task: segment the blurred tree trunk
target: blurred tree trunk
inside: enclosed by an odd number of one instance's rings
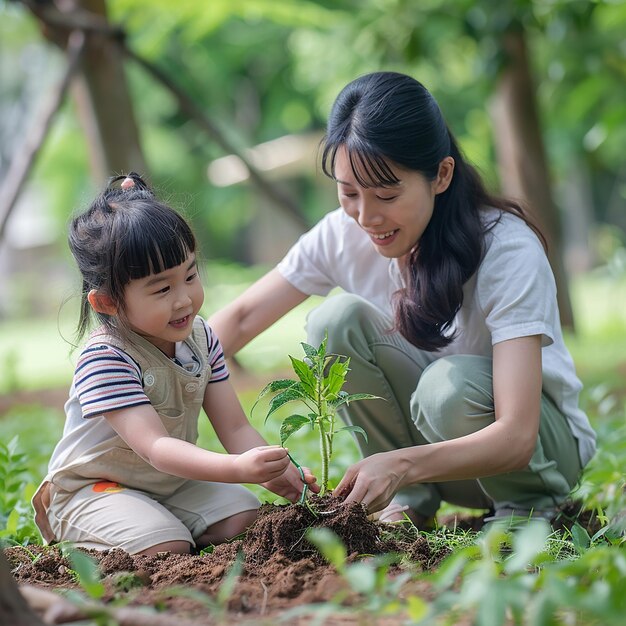
[[[562,325],[573,330],[574,322],[562,252],[561,225],[558,209],[552,195],[548,164],[540,126],[535,87],[530,66],[524,31],[521,25],[515,25],[504,32],[501,39],[501,47],[505,57],[504,65],[498,80],[492,106],[492,113],[495,131],[495,139],[502,189],[505,195],[520,199],[526,205],[548,241],[548,255],[556,280],[558,302]]]
[[[80,120],[86,136],[92,170],[95,178],[101,182],[114,173],[125,173],[132,170],[147,174],[145,161],[141,150],[138,131],[123,65],[123,55],[112,36],[113,27],[107,33],[108,23],[105,0],[68,0],[60,5],[58,10],[32,2],[25,2],[36,16],[41,18],[43,32],[47,39],[65,48],[69,32],[79,24],[84,22],[88,27],[86,34],[87,39],[78,76],[72,87]],[[64,16],[68,24],[63,25]]]
[[[0,550],[0,624],[14,626],[43,626],[43,622],[34,614],[20,593],[16,583],[12,575],[7,561],[2,550]]]

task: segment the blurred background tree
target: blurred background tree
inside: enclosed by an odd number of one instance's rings
[[[572,323],[564,274],[588,269],[621,246],[625,227],[626,169],[621,151],[626,139],[626,3],[616,0],[351,0],[215,0],[205,5],[187,0],[74,0],[9,2],[0,0],[0,45],[3,89],[0,95],[0,164],[3,178],[45,94],[64,71],[63,30],[46,20],[52,10],[78,20],[87,10],[113,30],[106,35],[90,33],[82,70],[42,149],[0,251],[0,260],[14,276],[17,269],[7,258],[6,243],[16,238],[20,215],[41,223],[49,259],[58,259],[64,245],[65,224],[72,209],[83,206],[110,173],[133,168],[143,170],[161,193],[193,218],[206,258],[268,264],[277,261],[303,228],[337,205],[333,185],[314,168],[316,148],[330,105],[342,86],[361,73],[382,69],[404,71],[418,78],[434,93],[468,157],[478,166],[490,186],[527,201],[549,235],[551,260],[559,281],[563,322]],[[198,108],[224,141],[218,142],[180,107],[180,101],[141,65],[121,55],[115,43],[118,28],[128,49],[166,75]],[[225,146],[259,167],[262,177],[287,197],[297,211],[290,218],[260,191]],[[14,314],[25,297],[30,308],[44,307],[31,280],[5,280],[0,289],[15,296],[4,299],[0,315]],[[286,158],[274,165],[273,156],[283,150]],[[46,261],[46,272],[65,265]],[[295,138],[295,143],[275,142],[280,138]]]

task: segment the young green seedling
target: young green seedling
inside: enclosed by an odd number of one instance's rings
[[[343,431],[350,431],[360,434],[367,442],[367,434],[360,426],[344,426],[336,429],[337,417],[337,409],[354,401],[379,398],[373,395],[364,393],[350,394],[342,390],[349,370],[350,359],[343,355],[326,353],[327,335],[318,348],[302,342],[305,358],[300,360],[290,356],[292,367],[299,380],[285,379],[270,382],[260,393],[256,402],[269,393],[275,394],[271,400],[265,421],[282,406],[290,402],[302,402],[309,412],[305,415],[293,414],[283,420],[280,430],[280,439],[283,446],[289,437],[307,424],[313,430],[317,429],[319,437],[321,464],[321,495],[327,491],[330,460],[332,456],[334,434]]]

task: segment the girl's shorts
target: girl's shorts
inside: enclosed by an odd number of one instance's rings
[[[188,480],[171,495],[158,497],[111,482],[98,482],[87,485],[75,492],[65,492],[50,484],[50,504],[46,514],[55,541],[69,541],[78,547],[103,550],[113,546],[121,548],[132,554],[140,552],[160,543],[176,541],[185,541],[195,547],[195,541],[204,534],[207,528],[220,521],[242,512],[257,509],[260,501],[242,485]]]

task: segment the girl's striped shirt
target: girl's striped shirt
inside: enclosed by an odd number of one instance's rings
[[[74,385],[81,407],[84,418],[95,417],[107,412],[151,403],[143,389],[141,367],[126,352],[109,344],[103,343],[90,346],[83,351],[79,357],[74,375]],[[205,329],[207,333],[208,353],[208,362],[212,369],[209,384],[228,379],[229,374],[220,342],[214,332],[205,321]],[[189,359],[194,358],[186,343],[177,344],[177,353],[173,360],[187,369],[194,367],[193,363],[189,366]]]

